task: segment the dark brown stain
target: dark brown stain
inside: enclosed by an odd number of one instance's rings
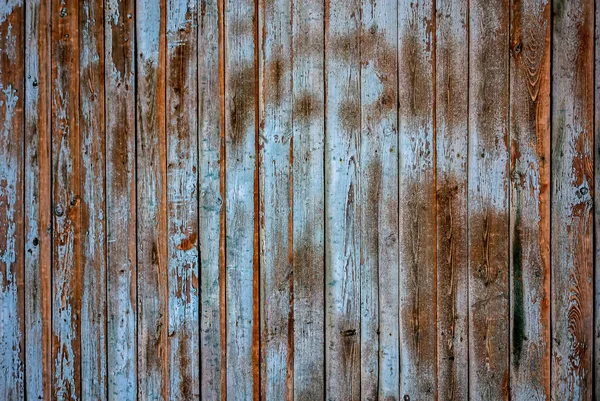
[[[183,239],[177,247],[177,249],[185,251],[187,251],[195,247],[197,238],[197,233],[194,232],[187,237]]]
[[[322,107],[322,101],[309,92],[305,92],[300,95],[298,99],[295,99],[293,108],[294,118],[306,121],[310,120],[315,113]]]
[[[256,86],[255,68],[253,64],[241,70],[233,71],[228,81],[229,99],[227,110],[229,117],[230,130],[229,136],[233,146],[238,146],[242,144],[247,137],[246,133],[251,131],[254,136],[254,125],[256,106],[255,92]]]
[[[356,135],[360,131],[361,127],[361,106],[359,101],[357,97],[349,96],[339,104],[338,114],[340,121],[341,125],[347,135]]]
[[[285,88],[283,81],[286,70],[288,67],[282,57],[278,54],[273,59],[268,62],[266,66],[264,87],[266,88],[267,94],[267,101],[274,104],[274,106],[279,106],[285,94],[284,92]]]

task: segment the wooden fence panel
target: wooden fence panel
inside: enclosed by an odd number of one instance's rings
[[[598,378],[600,371],[600,280],[595,272],[600,244],[594,230],[599,228],[594,182],[599,178],[600,53],[597,4],[592,0],[8,0],[0,6],[0,400],[404,400],[589,400],[600,397]]]

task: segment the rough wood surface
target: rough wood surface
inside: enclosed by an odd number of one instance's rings
[[[24,201],[25,213],[25,287],[29,295],[25,297],[25,328],[26,332],[25,361],[26,399],[51,400],[51,271],[51,233],[52,217],[50,153],[51,145],[50,115],[51,109],[50,89],[51,81],[50,52],[50,1],[29,1],[26,5],[25,47],[27,51],[25,58],[25,101],[25,187]]]
[[[226,171],[225,180],[226,210],[225,222],[226,238],[226,295],[227,399],[239,401],[259,398],[259,316],[258,194],[257,83],[257,14],[256,3],[251,0],[225,0],[224,8],[225,90],[225,155]]]
[[[474,400],[509,399],[509,262],[508,257],[509,213],[508,206],[509,184],[509,137],[508,104],[509,72],[508,68],[509,4],[507,0],[497,0],[490,2],[477,0],[470,3],[470,21],[469,102],[472,106],[469,111],[469,181],[468,185],[469,213],[468,225],[469,235],[469,381],[470,395]]]
[[[326,377],[326,400],[361,400],[361,292],[361,278],[360,274],[361,254],[360,205],[361,182],[359,178],[362,167],[360,161],[361,127],[360,76],[360,61],[361,3],[357,0],[331,0],[325,7],[325,120],[326,124],[325,149],[325,241],[326,336],[325,343]]]
[[[398,4],[398,31],[399,139],[399,250],[400,254],[399,269],[400,291],[400,391],[403,398],[418,399],[433,399],[437,393],[435,377],[436,357],[436,299],[437,291],[435,275],[435,139],[434,135],[435,45],[434,38],[435,28],[435,4],[428,0],[417,1],[401,0]]]
[[[589,400],[599,397],[600,351],[600,281],[595,264],[600,254],[598,208],[593,185],[600,175],[599,128],[600,103],[599,8],[591,0],[0,0],[0,400],[344,400]]]
[[[225,208],[224,177],[225,165],[224,142],[224,103],[223,0],[201,0],[198,20],[198,66],[199,158],[199,226],[201,306],[200,358],[201,380],[201,396],[203,400],[220,400],[226,397],[225,362],[226,339],[225,323],[225,231],[224,226]]]
[[[294,333],[293,329],[294,307],[293,234],[292,159],[293,155],[292,72],[292,2],[288,0],[260,0],[259,5],[259,46],[261,50],[259,61],[259,166],[260,249],[261,361],[261,400],[293,400]]]
[[[79,119],[81,166],[80,176],[81,188],[81,267],[82,274],[81,335],[81,399],[107,400],[106,301],[106,262],[105,155],[104,76],[104,13],[103,0],[84,0],[79,3],[79,56],[80,60],[79,71]]]
[[[553,398],[564,400],[587,400],[592,398],[593,311],[593,189],[594,159],[593,152],[594,95],[592,91],[594,74],[594,4],[590,1],[558,1],[553,4],[552,91],[552,130],[551,249],[552,281],[551,285],[552,351],[551,389]]]
[[[52,316],[53,398],[65,400],[78,400],[82,393],[81,380],[81,311],[83,279],[81,265],[81,144],[79,118],[79,63],[78,16],[79,6],[78,1],[68,0],[56,7],[52,6],[52,174],[52,195],[54,219],[53,223]]]
[[[136,4],[136,63],[137,67],[136,94],[137,227],[137,340],[138,398],[165,401],[170,399],[170,367],[168,263],[169,259],[168,247],[169,243],[167,221],[167,144],[165,119],[166,115],[166,72],[166,1],[138,0]]]
[[[324,76],[323,72],[324,32],[323,22],[324,4],[321,0],[292,1],[292,45],[293,63],[292,67],[293,125],[293,170],[292,174],[293,184],[293,283],[294,293],[293,316],[293,378],[293,393],[295,401],[308,401],[325,398],[325,374],[324,275],[324,142],[325,136],[324,113]]]
[[[105,83],[106,176],[107,286],[107,342],[108,399],[112,401],[128,401],[137,399],[137,350],[136,333],[137,318],[136,306],[137,300],[136,263],[136,166],[135,109],[129,106],[135,103],[135,55],[134,0],[110,0],[105,3],[104,11],[105,43]]]
[[[468,0],[438,0],[436,5],[436,213],[437,325],[437,364],[438,400],[468,400],[468,269],[467,224],[468,203],[467,192],[468,127],[468,107],[469,103],[468,82],[469,75],[467,66],[469,58],[468,41]]]
[[[26,386],[25,379],[25,333],[24,260],[24,209],[23,202],[25,138],[24,123],[25,88],[24,83],[25,60],[24,56],[25,6],[23,1],[13,1],[0,4],[0,201],[0,322],[0,399],[19,400],[24,398]]]
[[[550,4],[546,1],[513,1],[511,5],[510,59],[510,205],[510,324],[511,400],[550,399],[550,138]]]

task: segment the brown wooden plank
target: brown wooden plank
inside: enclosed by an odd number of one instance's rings
[[[137,323],[138,373],[138,399],[166,400],[170,399],[169,376],[169,359],[170,355],[168,333],[168,248],[167,227],[167,144],[165,120],[166,113],[165,106],[166,89],[165,82],[166,47],[166,1],[138,0],[136,4],[136,44],[137,82],[136,95],[137,199],[137,280],[138,286],[137,307],[138,319]]]
[[[469,108],[469,196],[469,348],[469,377],[470,397],[475,400],[509,399],[509,266],[508,253],[509,217],[508,202],[509,180],[508,108],[509,72],[508,68],[509,4],[508,0],[482,1],[470,1]]]
[[[53,398],[64,400],[75,400],[81,398],[81,309],[83,278],[81,264],[81,145],[79,126],[79,78],[78,1],[68,0],[61,3],[53,2],[52,9],[52,192],[54,217],[53,228],[53,244],[52,289],[53,307],[52,311],[53,385]]]
[[[597,312],[600,310],[600,266],[598,262],[600,258],[600,225],[600,197],[594,193],[594,226],[595,230],[594,255],[594,272],[595,276],[594,287],[594,351],[593,383],[594,399],[600,399],[600,313]],[[595,16],[596,20],[594,37],[595,43],[595,65],[594,80],[595,84],[594,97],[594,161],[595,165],[594,176],[595,189],[600,187],[600,153],[597,149],[600,142],[600,22],[600,8],[595,1]]]
[[[52,208],[50,180],[51,146],[50,115],[51,109],[50,88],[51,84],[50,51],[50,1],[30,1],[26,2],[25,63],[25,97],[26,101],[25,126],[25,193],[24,197],[25,215],[25,288],[28,295],[25,299],[25,319],[26,341],[25,345],[26,371],[26,399],[50,400],[51,394],[51,260],[51,242]]]
[[[166,68],[167,84],[166,102],[167,170],[168,251],[169,323],[169,375],[171,400],[187,400],[196,399],[200,397],[199,362],[199,315],[198,256],[198,124],[197,103],[198,87],[197,62],[197,1],[168,0],[166,30],[167,62]]]
[[[81,267],[82,271],[81,338],[81,371],[82,399],[106,400],[107,371],[106,348],[106,265],[105,174],[104,67],[104,9],[102,0],[84,0],[79,3],[79,56],[80,60],[79,117],[81,168],[80,174],[81,196]]]
[[[397,0],[362,1],[362,18],[360,52],[360,99],[361,105],[360,164],[360,221],[361,251],[360,263],[361,331],[361,400],[400,399],[399,317],[398,178],[398,58],[398,7]]]
[[[292,77],[292,2],[288,0],[260,0],[259,5],[259,114],[259,163],[260,245],[261,361],[261,400],[293,400],[294,320],[294,281],[292,244],[293,238],[292,156],[293,152]]]
[[[468,0],[438,0],[436,4],[436,202],[436,217],[437,313],[437,376],[439,400],[468,400],[468,265],[467,212],[468,104],[468,52]]]
[[[226,339],[225,334],[225,240],[224,171],[225,165],[224,142],[224,65],[223,42],[224,36],[223,25],[223,0],[201,0],[198,31],[199,115],[199,139],[200,225],[199,240],[200,244],[201,270],[201,395],[203,400],[220,400],[226,397],[225,360]]]
[[[552,280],[551,284],[552,354],[551,390],[553,398],[563,400],[592,400],[593,308],[593,153],[593,96],[594,18],[594,3],[588,0],[572,1],[557,1],[553,3],[552,92],[552,134],[551,245]]]
[[[109,400],[122,401],[136,400],[137,395],[136,300],[136,243],[135,118],[135,59],[134,0],[107,0],[105,4],[104,17],[105,52],[106,156],[107,281],[107,340],[108,344],[107,363],[108,376],[107,391]]]
[[[326,84],[325,117],[326,123],[325,154],[325,196],[326,340],[326,399],[331,400],[359,400],[361,396],[360,285],[360,178],[360,144],[361,126],[360,79],[360,53],[361,1],[332,0],[326,3],[325,14],[325,76]]]
[[[324,140],[325,136],[324,117],[324,29],[323,25],[324,3],[320,0],[292,1],[292,47],[293,61],[292,65],[293,93],[293,153],[292,158],[293,174],[293,275],[294,301],[293,305],[294,401],[306,401],[325,399],[325,338],[324,333],[325,313],[324,296]]]
[[[0,4],[0,203],[0,322],[0,399],[11,400],[22,400],[25,395],[25,336],[24,261],[24,151],[25,136],[24,127],[24,100],[25,96],[24,79],[25,64],[24,55],[25,7],[22,0]]]
[[[413,1],[403,0],[398,3],[399,137],[399,191],[400,315],[401,396],[413,399],[427,399],[435,397],[436,391],[435,372],[436,345],[435,324],[436,318],[435,241],[434,120],[435,78],[434,60],[435,50],[434,40],[435,6],[430,0]]]
[[[510,175],[510,271],[511,277],[510,338],[511,400],[550,399],[550,181],[550,5],[549,1],[512,0],[511,4],[510,61],[510,150],[511,154]]]
[[[257,13],[255,0],[227,0],[224,5],[225,97],[225,151],[226,175],[225,179],[226,207],[225,225],[226,229],[226,252],[227,366],[227,398],[231,400],[259,399],[259,326],[258,213],[257,84]]]

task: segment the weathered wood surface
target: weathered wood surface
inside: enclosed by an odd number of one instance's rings
[[[468,36],[468,0],[438,0],[436,4],[436,121],[436,218],[437,328],[437,363],[438,399],[446,401],[468,399],[468,343],[468,251],[467,232],[468,202],[467,194],[468,132],[468,106],[469,102],[468,79],[469,69],[464,67],[469,61]]]
[[[509,258],[510,268],[510,393],[511,400],[550,399],[550,191],[550,18],[551,6],[549,1],[513,1],[511,2],[510,61],[510,190],[510,229],[509,238],[510,254]]]
[[[552,94],[551,228],[551,266],[552,270],[551,297],[552,345],[551,390],[553,398],[564,400],[592,399],[592,391],[594,335],[593,331],[594,303],[593,293],[594,267],[593,253],[594,153],[593,147],[594,109],[594,4],[590,1],[560,1],[553,3]]]
[[[0,400],[466,400],[591,400],[599,397],[600,351],[600,278],[594,270],[600,247],[595,231],[600,227],[594,184],[599,179],[600,53],[597,4],[589,0],[3,0],[0,8]]]

